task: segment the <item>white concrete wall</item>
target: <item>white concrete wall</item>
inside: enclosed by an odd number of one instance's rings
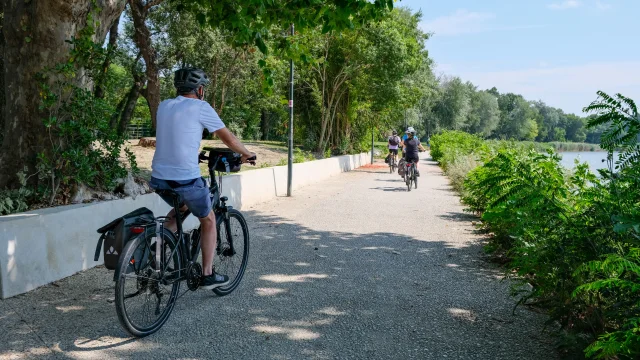
[[[114,219],[138,208],[146,207],[152,210],[156,215],[168,213],[169,207],[155,194],[141,195],[135,199],[129,198],[90,204],[82,204],[43,209],[0,217],[0,298],[5,298],[26,292],[51,282],[103,263],[102,254],[98,263],[93,260],[96,244],[99,237],[95,230]],[[222,194],[229,197],[229,204],[239,209],[248,206],[267,201],[277,196],[285,196],[287,187],[287,166],[258,169],[239,174],[222,177]],[[293,165],[293,189],[321,181],[327,178],[356,168],[370,162],[370,153],[343,156]],[[198,225],[197,219],[190,217],[185,225],[187,229]]]

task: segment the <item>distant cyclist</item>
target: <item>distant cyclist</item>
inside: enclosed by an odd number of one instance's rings
[[[404,154],[404,159],[407,163],[412,161],[415,165],[415,172],[416,176],[420,176],[418,169],[419,155],[419,151],[425,151],[419,140],[416,136],[416,132],[413,127],[409,127],[405,132],[406,138],[402,143]]]
[[[397,135],[397,131],[393,130],[392,135],[388,137],[388,141],[389,157],[393,157],[394,163],[398,164],[397,163],[398,148],[401,142],[401,138]]]

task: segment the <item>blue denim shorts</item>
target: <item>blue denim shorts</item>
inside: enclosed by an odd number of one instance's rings
[[[207,217],[212,209],[212,204],[210,196],[209,188],[204,178],[200,178],[191,180],[174,180],[176,181],[158,179],[153,177],[149,183],[151,188],[155,190],[173,190],[180,195],[180,206],[186,205],[193,215],[199,218]],[[174,206],[170,197],[160,195],[165,202],[171,206]],[[170,182],[174,187],[170,186]]]

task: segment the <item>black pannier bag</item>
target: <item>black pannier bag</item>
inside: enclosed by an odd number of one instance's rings
[[[114,270],[117,266],[120,255],[127,241],[137,235],[131,232],[131,228],[135,226],[147,226],[155,223],[155,218],[153,212],[146,207],[142,207],[113,221],[97,230],[101,235],[96,247],[94,261],[98,261],[101,248],[103,248],[104,260],[105,267],[110,270]]]
[[[398,174],[403,177],[406,170],[406,162],[404,158],[401,158],[398,164]]]

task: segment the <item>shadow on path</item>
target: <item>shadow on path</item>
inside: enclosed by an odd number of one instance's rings
[[[183,358],[187,357],[252,358],[439,358],[449,353],[465,358],[481,358],[476,344],[486,337],[487,329],[505,331],[504,321],[521,322],[527,319],[509,315],[511,302],[504,308],[493,306],[482,308],[477,305],[478,293],[492,289],[500,275],[495,269],[479,260],[480,243],[463,248],[450,246],[447,242],[383,232],[367,234],[313,230],[290,220],[250,211],[245,213],[251,225],[252,253],[248,269],[242,284],[234,294],[222,299],[203,289],[179,299],[170,319],[159,332],[145,339],[132,339],[119,326],[113,302],[114,290],[110,272],[101,267],[89,270],[28,293],[0,302],[0,326],[4,330],[0,342],[0,357],[9,356],[35,358],[115,357],[120,358]],[[534,334],[522,337],[528,342]],[[505,351],[514,344],[504,344]]]

